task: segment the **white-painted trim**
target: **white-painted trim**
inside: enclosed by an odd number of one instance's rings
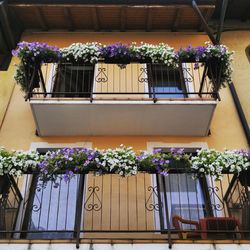
[[[30,150],[36,150],[38,148],[55,148],[72,147],[83,147],[91,149],[92,147],[92,142],[84,142],[68,143],[56,143],[40,142],[32,142],[30,146]]]
[[[30,150],[35,150],[38,148],[54,148],[73,147],[83,147],[91,149],[92,147],[92,142],[85,142],[67,143],[57,143],[39,142],[32,142],[30,146]],[[30,187],[32,179],[30,175],[26,175],[24,178],[23,184],[20,188],[22,194],[24,194],[25,187],[26,189],[28,188],[24,186],[27,182]],[[20,228],[22,226],[23,222],[24,221],[20,221],[25,218],[20,216],[24,213],[20,209],[18,216],[16,227],[16,228]],[[26,197],[22,197],[24,198],[22,202],[20,207],[24,208],[23,207],[23,202],[27,201],[26,200]],[[83,217],[82,215],[81,221],[81,225],[83,225]],[[19,234],[14,235],[18,238]],[[87,177],[85,181],[87,182]],[[29,187],[28,190],[30,190]],[[29,193],[28,196],[29,198]]]
[[[205,149],[209,147],[208,146],[206,142],[200,142],[182,143],[175,143],[157,142],[147,142],[147,150],[149,153],[153,153],[153,150],[156,148],[186,148],[184,149],[193,148],[201,148]],[[151,180],[153,186],[155,186],[157,182],[156,181],[156,176],[154,175],[152,175]],[[156,228],[160,227],[159,226],[159,221],[156,220],[155,223]],[[155,215],[156,217],[157,219],[157,215]],[[157,211],[154,212],[157,213]]]
[[[187,72],[188,70],[188,63],[183,63],[182,62],[183,73],[185,84],[185,86],[187,90],[187,92],[194,92],[194,82],[193,80],[190,82],[187,81],[185,80],[192,76],[193,78],[195,76],[191,74],[190,74],[191,76],[189,76],[188,72]],[[196,95],[194,94],[188,94],[188,98],[193,98],[191,97],[195,98]],[[191,64],[191,68],[192,67],[192,63],[190,63],[189,64]]]
[[[46,85],[47,85],[47,92],[52,92],[53,90],[53,89],[55,82],[56,72],[58,65],[57,63],[53,63],[50,69],[49,65],[50,65],[49,63],[47,67],[49,68],[49,74],[48,81]],[[47,96],[47,97],[51,97],[51,94],[50,94],[48,95]]]
[[[91,104],[88,98],[88,100],[76,100],[68,99],[70,100],[52,98],[54,99],[53,100],[49,99],[32,99],[30,100],[30,104],[55,104],[59,105],[80,104],[88,105],[99,104],[111,104],[115,105],[132,104],[143,105],[147,104],[156,105],[173,105],[177,104],[182,105],[198,105],[196,104],[203,105],[215,105],[219,102],[218,101],[212,100],[160,100],[160,99],[155,103],[154,104],[152,100],[98,100],[94,99]]]
[[[147,81],[147,82],[144,83],[144,92],[147,93],[148,93],[148,94],[145,94],[144,96],[145,98],[149,98],[149,82],[149,78],[148,74],[149,75],[147,71],[147,64],[141,64],[142,68],[144,68],[143,78],[148,80]],[[140,75],[140,72],[137,73]],[[146,68],[146,72],[145,70]],[[138,84],[140,84],[139,82]]]
[[[147,142],[147,151],[151,153],[153,152],[154,148],[169,148],[173,147],[188,148],[199,148],[208,149],[208,144],[205,142],[200,142],[182,143],[176,143],[158,142]]]
[[[96,65],[95,63],[94,70],[94,74],[92,86],[93,86],[93,92],[95,92],[97,87],[97,85],[96,78],[99,73],[98,71],[99,65],[103,64],[101,63],[97,63]],[[91,97],[95,98],[96,96],[96,94],[92,94],[94,95]]]

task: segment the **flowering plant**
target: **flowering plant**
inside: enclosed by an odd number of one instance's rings
[[[180,161],[182,162],[181,167],[185,168],[190,166],[190,160],[189,162],[190,155],[184,153],[184,149],[180,148],[176,149],[175,148],[171,148],[170,152],[165,152],[164,153],[162,149],[155,149],[152,154],[150,154],[146,152],[141,152],[141,154],[137,156],[138,163],[139,165],[139,169],[142,171],[152,172],[156,172],[165,176],[167,175],[169,170],[174,166],[176,161]]]
[[[28,86],[26,82],[25,75],[25,68],[23,64],[19,64],[15,65],[16,68],[14,76],[14,79],[19,86],[20,84],[21,90],[25,93],[29,92],[28,91]]]
[[[14,76],[15,82],[21,86],[21,90],[26,93],[29,91],[28,86],[34,74],[33,83],[33,88],[39,87],[39,83],[40,79],[38,73],[38,72],[35,68],[36,65],[45,62],[45,63],[56,62],[60,59],[60,53],[59,48],[55,47],[56,46],[51,46],[46,43],[32,42],[26,42],[24,41],[17,44],[17,49],[12,51],[12,55],[17,57],[21,59],[22,61],[20,64],[16,65],[16,71]],[[25,80],[27,76],[27,81]]]
[[[114,44],[104,46],[101,48],[100,49],[100,54],[102,58],[106,61],[115,60],[120,62],[121,64],[123,61],[128,62],[131,60],[129,46],[119,42]]]
[[[47,179],[56,179],[56,174],[63,173],[63,177],[66,182],[76,173],[83,171],[88,171],[91,167],[93,168],[95,162],[95,158],[98,156],[98,151],[94,151],[89,149],[83,148],[65,148],[55,151],[48,151],[44,157],[44,158],[39,164],[39,168],[42,175]]]
[[[235,173],[239,174],[242,171],[247,170],[250,166],[250,154],[244,151],[228,150],[222,152],[212,149],[202,149],[197,152],[197,156],[194,156],[191,158],[192,164],[191,168],[196,171],[200,174],[215,176],[217,180],[221,179],[223,175],[223,172]]]
[[[100,157],[99,159],[96,159],[97,164],[98,163],[97,167],[99,168],[99,173],[116,173],[122,176],[127,176],[136,175],[138,170],[138,167],[136,163],[136,155],[132,148],[121,145],[120,147],[113,150],[112,149],[108,149],[101,152]]]
[[[197,61],[195,62],[204,61],[206,58],[206,47],[204,46],[193,47],[190,45],[186,48],[180,48],[177,52],[178,59],[181,61],[187,62],[192,61]]]
[[[213,74],[219,73],[219,71],[221,72],[220,76],[220,80],[219,87],[220,89],[220,86],[225,86],[226,83],[231,83],[232,81],[232,63],[233,57],[232,59],[233,52],[228,49],[225,45],[212,45],[209,41],[208,43],[207,41],[205,46],[192,47],[190,44],[187,48],[181,48],[177,53],[178,60],[182,62],[211,62],[211,63],[210,67],[214,67],[207,72],[211,75],[210,70],[214,71]],[[215,70],[212,69],[215,68]]]
[[[133,42],[130,48],[130,52],[132,56],[132,58],[138,59],[142,61],[149,61],[155,63],[161,63],[165,64],[170,67],[176,67],[177,62],[177,58],[174,49],[168,45],[163,43],[156,45],[146,43],[142,43],[139,45]]]
[[[17,49],[12,51],[12,55],[18,57],[24,61],[27,62],[39,62],[37,63],[46,62],[46,63],[53,62],[57,62],[60,57],[60,53],[59,48],[55,47],[56,46],[51,46],[46,43],[34,42],[26,42],[24,41],[17,44]]]
[[[60,50],[62,59],[62,61],[74,63],[74,62],[81,63],[89,63],[94,64],[98,62],[100,55],[100,49],[102,46],[102,44],[94,42],[92,43],[84,43],[86,44],[80,43],[74,43],[68,47],[64,48]]]
[[[56,181],[58,174],[62,174],[64,180],[67,181],[77,173],[87,173],[92,170],[98,174],[115,173],[124,176],[136,175],[138,171],[142,171],[167,175],[170,169],[187,170],[191,170],[195,176],[204,175],[208,175],[215,176],[215,179],[221,179],[224,172],[238,174],[243,171],[250,169],[250,153],[242,150],[227,150],[222,152],[212,149],[203,149],[198,151],[196,156],[191,157],[180,148],[177,149],[173,148],[169,152],[165,152],[160,149],[156,149],[153,153],[142,152],[138,155],[134,152],[132,148],[121,145],[119,148],[103,150],[102,151],[83,148],[65,148],[54,151],[49,151],[44,155],[34,152],[14,151],[10,152],[0,147],[0,176],[7,174],[15,176],[19,176],[33,170],[39,173],[43,179]],[[180,166],[177,165],[180,161]]]
[[[207,41],[206,45],[206,49],[205,53],[206,55],[206,59],[212,61],[210,62],[216,66],[215,59],[217,62],[217,67],[221,67],[220,72],[221,70],[220,82],[221,86],[225,86],[226,83],[230,84],[231,82],[232,84],[232,74],[233,70],[232,66],[233,56],[233,52],[228,49],[225,45],[213,45]]]
[[[14,176],[19,176],[26,172],[30,169],[34,169],[33,170],[37,169],[38,165],[43,157],[37,152],[33,151],[23,152],[25,151],[15,151],[9,152],[3,148],[0,148],[0,176],[6,174],[8,174]]]

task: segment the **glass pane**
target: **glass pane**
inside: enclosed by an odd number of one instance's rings
[[[54,89],[53,91],[56,92],[69,92],[66,94],[55,94],[52,96],[65,97],[90,97],[91,92],[92,90],[94,74],[94,65],[74,66],[70,64],[63,64],[58,66],[56,78]]]
[[[77,192],[79,180],[79,176],[77,175],[68,182],[67,183],[58,176],[56,180],[56,184],[49,180],[44,186],[44,182],[37,178],[33,183],[32,193],[29,195],[32,200],[27,209],[30,211],[27,211],[28,215],[26,219],[28,220],[28,230],[33,231],[46,231],[39,233],[31,233],[27,234],[27,238],[71,238],[74,233],[68,232],[45,232],[53,229],[54,231],[61,230],[74,230],[75,222],[75,214],[76,208]]]
[[[201,218],[204,218],[205,214],[205,204],[203,191],[199,180],[194,180],[191,175],[192,174],[183,173],[181,174],[170,174],[167,176],[161,178],[160,186],[161,196],[162,201],[164,201],[163,187],[163,183],[162,178],[165,178],[165,187],[168,207],[168,211],[170,220],[171,228],[172,226],[172,220],[173,216],[179,216],[187,220],[192,220],[197,221]],[[190,225],[184,224],[182,226],[183,229],[193,229],[194,227]],[[164,220],[164,228],[167,228],[166,219],[166,214],[163,212]],[[164,203],[163,211],[165,210],[165,205]]]
[[[157,65],[152,64],[151,67],[151,71],[149,68],[148,72],[151,72],[151,83],[150,90],[153,97],[153,92],[155,93],[155,97],[158,98],[182,98],[184,97],[183,90],[181,83],[180,74],[178,69],[171,69],[169,68],[165,65]]]

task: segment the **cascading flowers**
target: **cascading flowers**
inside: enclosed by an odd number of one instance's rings
[[[131,56],[135,61],[139,60],[141,62],[148,62],[165,64],[166,65],[173,68],[177,67],[177,57],[174,48],[170,47],[169,45],[164,43],[160,43],[157,45],[150,44],[141,42],[138,46],[135,42],[131,44],[130,48],[130,52]]]
[[[234,52],[229,50],[228,47],[222,44],[218,45],[214,45],[209,42],[205,42],[205,46],[192,47],[190,44],[187,48],[182,48],[177,51],[177,55],[178,61],[183,62],[197,62],[197,64],[194,68],[198,68],[198,62],[211,62],[211,65],[215,67],[216,71],[212,73],[218,72],[217,73],[221,72],[220,75],[220,79],[219,88],[226,85],[226,83],[230,84],[232,81],[232,77],[233,67],[232,69],[233,54]]]
[[[50,179],[54,180],[58,177],[55,176],[59,173],[63,174],[64,181],[68,181],[76,173],[93,169],[95,165],[95,160],[100,152],[85,148],[63,148],[55,151],[48,151],[45,155],[43,160],[38,165],[40,173],[42,174],[44,179]]]
[[[12,51],[12,55],[15,56],[28,63],[34,62],[39,63],[46,62],[44,63],[56,62],[60,59],[61,55],[59,48],[55,46],[51,46],[46,43],[34,42],[26,42],[24,41],[17,44],[17,49],[13,50]]]
[[[68,47],[60,49],[61,57],[63,62],[76,63],[86,63],[95,64],[97,63],[99,59],[101,54],[100,49],[104,46],[100,43],[94,42],[90,43],[74,43]]]
[[[19,176],[23,174],[35,172],[40,174],[43,179],[48,180],[56,180],[59,174],[66,181],[70,180],[76,173],[87,173],[92,171],[99,175],[110,173],[115,173],[124,176],[136,175],[140,171],[151,173],[157,173],[166,176],[170,170],[183,170],[194,173],[195,176],[204,175],[208,175],[215,176],[215,179],[221,179],[225,171],[227,173],[238,174],[243,171],[250,169],[250,153],[242,150],[226,150],[222,152],[212,149],[203,149],[198,151],[196,156],[191,156],[183,151],[185,149],[178,148],[176,149],[172,148],[169,152],[165,152],[160,149],[156,149],[153,153],[143,152],[136,154],[131,147],[126,147],[122,145],[116,149],[94,150],[83,148],[64,148],[53,151],[49,151],[44,155],[34,152],[14,151],[10,152],[0,147],[0,176],[7,174],[14,176]]]
[[[0,148],[0,176],[7,174],[14,176],[20,176],[24,173],[28,171],[36,170],[38,166],[43,158],[44,157],[37,152],[35,151],[14,151],[10,152],[3,148]]]
[[[120,145],[120,147],[118,148],[113,149],[109,149],[101,151],[100,157],[96,160],[99,171],[97,172],[102,173],[102,172],[106,173],[116,173],[122,176],[127,176],[136,175],[138,171],[138,166],[136,162],[136,155],[132,148],[133,147],[125,147],[124,145]]]
[[[239,150],[226,150],[223,152],[218,151],[214,149],[202,149],[197,152],[197,156],[190,157],[192,163],[191,167],[198,175],[200,174],[214,176],[216,180],[222,179],[223,175],[223,172],[239,174],[242,171],[246,170],[250,168],[250,153],[242,150],[238,151]]]
[[[182,148],[172,148],[171,147],[170,152],[165,152],[161,149],[155,149],[152,154],[149,153],[144,151],[139,155],[137,157],[139,168],[142,171],[150,172],[154,173],[157,172],[157,173],[165,176],[168,175],[169,168],[170,170],[178,160],[179,163],[180,161],[184,164],[181,164],[183,168],[190,167],[190,160],[189,162],[190,155],[184,153],[184,149]]]

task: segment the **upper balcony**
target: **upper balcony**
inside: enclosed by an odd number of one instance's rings
[[[39,65],[35,70],[27,72],[29,91],[27,97],[30,103],[36,125],[37,131],[40,136],[62,136],[85,135],[172,135],[195,136],[206,136],[209,132],[210,125],[217,102],[219,98],[217,85],[220,80],[218,75],[220,69],[216,63],[180,63],[178,67],[174,69],[162,64],[146,63],[134,63],[124,64],[121,60],[121,64],[99,62],[94,65],[79,63],[52,63]]]

